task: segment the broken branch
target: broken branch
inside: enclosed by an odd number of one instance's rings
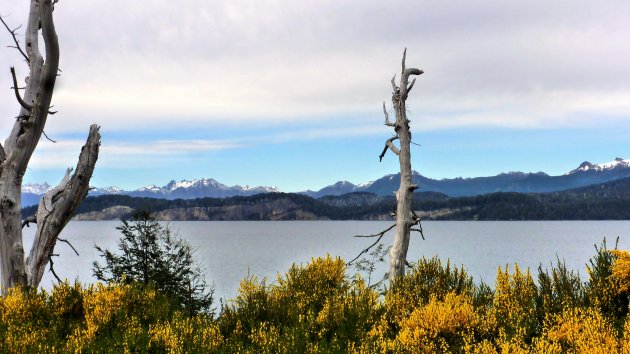
[[[26,227],[30,227],[30,223],[36,223],[36,217],[33,215],[24,219],[22,223],[22,228]]]
[[[414,78],[411,83],[407,88],[407,93],[409,93],[413,87],[416,81],[416,78]]]
[[[400,150],[394,145],[392,141],[394,139],[391,139],[387,141],[386,146],[388,146],[390,150],[397,155],[400,155]],[[397,137],[396,138],[397,140]]]
[[[13,86],[15,93],[17,99],[21,106],[30,112],[31,111],[33,107],[29,104],[24,101],[20,95],[18,88],[16,75],[14,67],[11,67],[10,69],[12,76],[13,82]]]
[[[39,284],[47,261],[47,255],[52,251],[64,226],[69,222],[73,212],[87,194],[89,183],[98,155],[100,140],[99,127],[92,124],[86,144],[82,148],[74,174],[70,177],[70,168],[58,186],[46,192],[39,205],[36,216],[38,223],[38,227],[27,263],[31,276],[28,284]]]
[[[401,75],[404,75],[405,71],[406,52],[407,48],[405,48],[403,53],[402,62],[402,68]]]
[[[400,150],[393,144],[393,141],[399,138],[399,136],[394,136],[386,141],[385,147],[379,156],[379,161],[382,162],[382,160],[386,153],[387,149],[389,149],[398,156],[400,154]]]

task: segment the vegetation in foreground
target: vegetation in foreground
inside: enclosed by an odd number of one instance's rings
[[[191,245],[177,235],[168,224],[160,224],[153,218],[148,211],[138,211],[131,221],[123,220],[121,225],[116,228],[123,234],[118,243],[118,254],[94,245],[104,262],[103,266],[98,262],[93,262],[93,273],[96,278],[107,283],[128,284],[136,283],[142,286],[150,286],[169,297],[182,311],[192,315],[202,312],[210,311],[213,299],[213,291],[208,289],[203,272],[193,255],[194,251]]]
[[[419,260],[391,289],[380,293],[368,286],[360,276],[349,276],[345,263],[339,258],[318,258],[303,266],[295,265],[271,284],[253,278],[243,279],[237,296],[222,305],[216,318],[207,312],[191,315],[184,311],[167,296],[151,287],[137,283],[88,286],[61,284],[49,292],[15,288],[0,300],[0,352],[133,352],[218,353],[387,352],[464,352],[468,353],[529,352],[553,353],[570,352],[593,353],[625,353],[630,351],[630,322],[627,318],[630,283],[630,255],[627,251],[607,250],[604,243],[587,266],[589,279],[584,283],[560,262],[550,269],[538,269],[536,282],[529,271],[523,271],[516,266],[498,269],[495,290],[483,284],[477,286],[464,269],[441,263],[437,258]]]

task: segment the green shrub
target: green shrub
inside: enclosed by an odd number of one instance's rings
[[[122,233],[122,238],[118,241],[119,254],[95,246],[104,260],[104,266],[94,261],[93,268],[94,276],[98,279],[106,282],[123,283],[138,283],[153,287],[169,295],[175,305],[191,314],[202,312],[210,313],[213,299],[213,291],[208,289],[201,269],[193,257],[193,251],[190,245],[182,239],[177,237],[167,225],[160,224],[152,218],[148,212],[139,212],[134,216],[134,220],[130,222],[123,220],[122,225],[116,228]]]
[[[564,262],[557,259],[556,265],[551,267],[551,270],[543,269],[541,264],[538,269],[538,292],[536,300],[538,322],[542,324],[547,316],[562,313],[565,308],[573,308],[583,306],[586,302],[586,298],[584,286],[577,272],[569,271]]]
[[[596,255],[590,259],[587,268],[589,279],[586,285],[586,300],[590,306],[597,308],[605,316],[614,319],[618,327],[623,326],[623,320],[626,316],[628,312],[628,292],[621,291],[621,286],[620,279],[613,276],[613,269],[615,261],[617,257],[607,248],[605,238],[600,247],[595,246],[596,251]],[[615,250],[617,249],[617,245],[615,245]]]

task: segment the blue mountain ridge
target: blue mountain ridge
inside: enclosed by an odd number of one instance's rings
[[[416,171],[413,171],[412,182],[420,186],[419,191],[443,193],[451,197],[472,196],[498,192],[539,193],[552,192],[598,184],[630,177],[630,160],[616,158],[613,162],[601,164],[593,164],[585,161],[575,169],[563,175],[551,176],[542,172],[532,173],[512,172],[486,177],[439,179],[426,178]],[[207,197],[222,198],[237,196],[249,196],[262,193],[279,192],[276,187],[225,186],[214,179],[203,179],[172,181],[162,187],[152,185],[132,191],[126,191],[115,187],[95,188],[90,191],[91,196],[115,194],[166,199],[191,199]],[[369,183],[357,185],[346,181],[340,181],[316,191],[307,190],[299,193],[315,198],[340,195],[353,192],[367,192],[382,196],[389,196],[399,188],[400,174],[390,174]],[[23,207],[37,204],[43,193],[39,185],[30,185],[30,188],[23,190],[22,201]]]

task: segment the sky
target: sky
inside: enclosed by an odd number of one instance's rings
[[[377,158],[393,130],[383,125],[382,101],[391,109],[391,76],[399,73],[403,48],[407,48],[407,66],[424,69],[407,101],[413,137],[412,168],[431,178],[476,177],[514,171],[564,174],[586,160],[599,164],[618,157],[630,158],[630,1],[549,1],[391,1],[153,0],[149,2],[134,0],[85,1],[61,0],[55,7],[54,16],[61,49],[61,70],[52,100],[57,114],[49,117],[45,131],[57,144],[41,139],[24,178],[25,183],[59,182],[67,166],[74,166],[91,123],[101,125],[102,146],[91,185],[132,189],[151,184],[164,185],[172,179],[213,178],[227,185],[267,185],[288,192],[322,188],[341,179],[360,184],[398,171],[397,157],[389,153],[380,164]],[[7,32],[0,35],[0,87],[0,139],[7,137],[19,108],[11,89],[10,65],[23,79],[28,69],[16,50],[2,47],[13,43]],[[28,7],[25,1],[5,0],[0,6],[0,13],[12,27],[26,23]]]

